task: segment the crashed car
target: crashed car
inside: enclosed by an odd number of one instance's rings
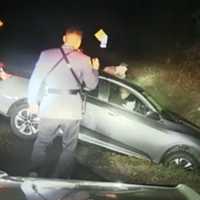
[[[188,186],[181,184],[177,186],[154,186],[146,185],[128,184],[112,182],[105,182],[69,180],[49,179],[19,177],[8,176],[5,172],[0,171],[0,199],[25,200],[53,200],[57,199],[68,200],[108,200],[115,199],[128,200],[128,199],[147,200],[200,200],[200,195]]]
[[[100,80],[98,86],[95,90],[88,92],[85,107],[85,113],[81,125],[79,139],[85,142],[91,143],[123,154],[149,160],[156,163],[163,163],[167,165],[179,167],[190,170],[198,169],[200,165],[200,129],[196,126],[174,113],[163,109],[154,101],[152,97],[141,88],[134,84],[107,74],[103,73],[99,77]],[[37,137],[39,120],[38,116],[28,113],[27,95],[28,79],[18,76],[13,75],[5,79],[0,80],[0,112],[4,115],[9,117],[12,130],[14,134],[24,139],[33,139]]]

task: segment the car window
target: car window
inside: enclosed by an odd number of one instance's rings
[[[108,96],[110,88],[109,85],[110,83],[108,81],[101,79],[100,79],[97,87],[95,87],[97,88],[88,92],[88,95],[99,99],[105,101],[109,100],[108,99]]]
[[[137,112],[144,115],[150,110],[144,103],[129,90],[121,86],[111,83],[110,85],[109,102],[116,105],[121,107],[122,108],[133,112]]]
[[[88,95],[94,97],[98,97],[99,87],[99,83],[96,88],[93,90],[88,91]]]

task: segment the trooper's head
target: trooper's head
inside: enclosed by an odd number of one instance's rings
[[[68,28],[65,32],[63,36],[63,40],[64,44],[68,45],[69,46],[74,49],[79,49],[80,46],[82,41],[82,34],[83,34],[81,30],[77,28],[75,28],[71,27],[73,28]]]

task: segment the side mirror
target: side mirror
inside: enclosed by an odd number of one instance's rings
[[[9,175],[7,173],[1,170],[0,171],[0,178],[7,177]]]
[[[5,64],[1,62],[0,63],[0,68],[5,68]]]
[[[0,80],[5,80],[11,77],[12,76],[8,73],[4,71],[5,65],[4,64],[0,62]]]
[[[148,111],[146,115],[147,117],[158,121],[158,120],[162,119],[161,118],[159,114],[159,113],[151,111]]]

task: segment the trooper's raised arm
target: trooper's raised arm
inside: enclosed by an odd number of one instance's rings
[[[95,89],[98,83],[98,74],[99,76],[98,67],[99,69],[98,62],[100,61],[94,61],[96,62],[95,64],[93,59],[93,62],[91,62],[90,57],[86,57],[85,60],[83,67],[84,67],[83,74],[83,80],[87,88],[87,89],[91,90]]]

